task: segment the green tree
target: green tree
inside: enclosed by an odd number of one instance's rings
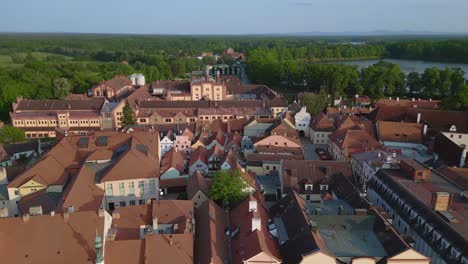
[[[409,90],[411,94],[418,94],[420,93],[422,88],[421,77],[419,73],[417,72],[412,72],[407,75],[407,83]]]
[[[26,139],[24,131],[18,128],[7,125],[6,125],[1,129],[0,130],[0,143],[4,144],[18,142],[24,141]]]
[[[319,94],[311,93],[304,93],[303,98],[303,103],[305,107],[306,105],[307,110],[311,115],[315,115],[323,111],[324,109],[327,105],[327,95],[325,90],[323,89],[322,88]]]
[[[439,91],[438,86],[440,83],[440,72],[438,68],[433,67],[431,68],[427,68],[422,75],[422,79],[423,89],[422,93],[423,97],[430,98],[432,98],[437,95]]]
[[[53,94],[55,98],[59,99],[63,99],[69,96],[71,90],[71,86],[67,79],[63,78],[58,78],[53,81]]]
[[[136,119],[135,114],[127,100],[123,108],[123,113],[121,121],[123,127],[134,125],[135,125],[137,120]]]
[[[468,105],[468,84],[467,84],[465,85],[464,85],[463,89],[458,90],[456,94],[451,96],[445,97],[443,98],[442,103],[442,104],[445,109],[452,110],[459,110]]]
[[[245,191],[247,185],[241,176],[241,171],[239,170],[232,171],[228,170],[218,170],[214,175],[212,183],[210,187],[209,194],[210,198],[216,201],[224,203],[234,204],[244,199],[248,195]]]

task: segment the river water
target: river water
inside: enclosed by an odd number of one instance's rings
[[[440,69],[444,69],[448,67],[451,68],[461,68],[465,73],[464,75],[465,79],[468,79],[468,64],[450,63],[438,62],[434,62],[415,60],[386,59],[383,59],[383,61],[387,61],[392,63],[399,64],[402,71],[406,74],[413,72],[417,72],[422,73],[427,68],[435,67]],[[376,63],[380,60],[348,60],[350,61],[345,61],[325,62],[328,63],[334,63],[350,65],[355,65],[359,67],[357,68],[367,67]]]

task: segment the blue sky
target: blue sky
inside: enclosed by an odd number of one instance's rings
[[[0,9],[0,32],[71,32],[161,34],[246,34],[269,33],[318,32],[366,32],[380,30],[403,31],[460,32],[468,32],[468,0],[229,0],[67,0],[1,0]]]

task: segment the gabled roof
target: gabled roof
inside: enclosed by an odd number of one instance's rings
[[[122,240],[139,239],[140,235],[140,226],[153,225],[153,218],[156,217],[158,224],[178,224],[178,229],[173,233],[185,233],[191,229],[190,222],[193,218],[193,202],[189,200],[157,200],[149,204],[121,207],[117,209],[119,216],[118,218],[114,218],[112,222],[113,226],[116,230],[116,240]]]
[[[207,263],[218,264],[226,263],[226,261],[229,257],[228,250],[228,237],[225,232],[227,224],[225,210],[220,207],[214,202],[212,200],[208,200],[202,204],[198,210],[197,215],[197,222],[199,227],[197,231],[198,235],[197,244],[197,252],[198,257],[195,263],[209,264]]]
[[[311,181],[314,185],[323,183],[324,184],[329,184],[332,175],[343,174],[346,178],[352,179],[352,171],[350,162],[344,161],[330,161],[308,160],[283,160],[283,166],[282,181],[284,192],[286,193],[290,190],[294,190],[300,193],[304,192],[304,181]]]
[[[464,112],[460,111],[450,111],[427,109],[416,109],[412,108],[407,110],[406,121],[416,123],[418,118],[418,114],[420,114],[420,123],[425,122],[432,128],[440,132],[448,132],[452,126],[455,126],[457,133],[468,133],[468,114]]]
[[[199,160],[205,164],[208,164],[208,152],[205,147],[201,146],[200,146],[193,152],[192,153],[190,157],[189,166],[189,167]]]
[[[384,141],[401,142],[408,143],[423,144],[422,125],[415,123],[397,122],[377,121],[378,137],[380,141]]]
[[[18,207],[21,213],[24,214],[29,213],[30,208],[33,207],[41,206],[43,214],[48,214],[53,211],[56,211],[57,205],[60,195],[60,193],[54,192],[47,192],[46,189],[41,190],[25,196],[21,198],[18,202]]]
[[[349,155],[354,153],[365,150],[372,150],[376,148],[380,147],[380,144],[370,135],[365,131],[356,126],[357,127],[346,128],[340,129],[329,135],[330,140],[334,142],[340,149],[347,149]]]
[[[287,144],[286,147],[294,147],[301,146],[300,140],[297,138],[292,138],[287,136],[281,135],[272,135],[260,140],[254,144],[255,148],[257,146],[270,146],[270,144],[273,148],[275,146],[274,143],[272,145],[272,142],[275,142],[279,139],[285,140]],[[279,146],[278,144],[278,147],[285,147],[283,146]]]
[[[63,192],[61,197],[57,206],[59,211],[66,211],[71,205],[74,209],[74,211],[82,211],[93,210],[97,211],[100,207],[102,203],[104,195],[104,190],[100,188],[96,185],[96,173],[90,168],[85,163],[81,168],[77,175],[74,176],[71,181]]]
[[[165,173],[168,170],[172,168],[177,170],[178,171],[182,174],[184,173],[185,169],[185,160],[187,159],[185,151],[179,151],[178,152],[176,148],[171,148],[170,150],[166,152],[164,156],[162,158],[160,163],[161,165],[160,173],[161,175]]]
[[[310,127],[315,131],[319,131],[330,132],[334,131],[336,129],[334,125],[329,119],[323,112],[320,112],[320,113],[313,117],[313,119],[311,123],[310,122]]]
[[[278,244],[275,238],[270,235],[268,231],[268,213],[263,201],[255,198],[251,195],[246,199],[237,207],[231,210],[230,218],[232,229],[239,228],[239,233],[235,238],[231,240],[232,263],[242,263],[242,261],[246,261],[256,256],[261,253],[264,253],[281,263]],[[261,230],[256,229],[252,230],[252,217],[258,217],[261,222]],[[249,211],[249,204],[251,200],[257,202],[257,211],[255,212]]]
[[[126,76],[118,75],[113,78],[109,80],[108,80],[101,82],[111,88],[117,92],[117,90],[122,88],[126,86],[132,86],[132,82]]]
[[[68,263],[72,264],[93,263],[95,258],[94,241],[97,234],[102,237],[104,228],[104,217],[99,217],[96,211],[84,211],[69,214],[66,221],[63,215],[57,213],[53,216],[49,215],[32,216],[25,222],[21,217],[7,218],[0,219],[0,234],[2,234],[2,241],[8,241],[8,243],[2,243],[1,255],[3,259],[7,258],[10,263],[29,263],[27,262],[58,264]],[[43,241],[47,237],[47,244]]]
[[[200,191],[204,193],[204,194],[208,196],[209,189],[209,185],[203,174],[197,171],[189,177],[187,185],[187,195],[189,199],[192,199],[197,192]]]
[[[11,156],[18,153],[33,151],[37,151],[38,147],[38,146],[37,142],[19,142],[17,143],[12,143],[3,145],[4,150]]]

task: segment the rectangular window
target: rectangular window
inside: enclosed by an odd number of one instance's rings
[[[132,206],[136,205],[136,204],[135,200],[131,200],[130,202],[129,200],[129,205]]]
[[[124,201],[122,201],[119,203],[120,207],[125,207],[126,206],[126,202]]]
[[[106,195],[110,197],[114,196],[113,195],[113,188],[112,184],[107,184],[106,187]]]
[[[165,121],[167,123],[171,123],[172,121],[172,119],[168,118],[166,118]]]
[[[124,183],[119,183],[119,195],[121,196],[125,196],[125,188]]]
[[[134,182],[130,182],[128,186],[128,194],[129,196],[133,196],[135,195]]]
[[[111,113],[105,113],[105,118],[110,118],[111,117]]]
[[[145,204],[145,200],[139,200],[139,205],[144,205]]]
[[[144,181],[140,181],[139,180],[138,185],[140,196],[143,195],[144,195]]]
[[[149,193],[151,194],[155,194],[156,192],[156,180],[154,179],[150,179],[149,182]]]

